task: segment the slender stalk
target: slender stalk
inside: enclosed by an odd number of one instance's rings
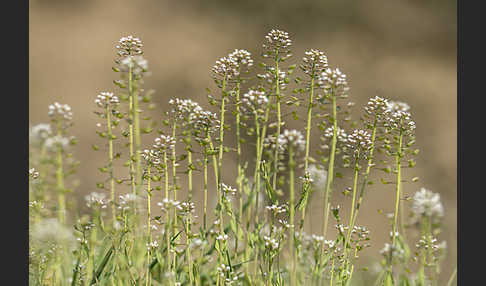
[[[203,213],[203,223],[204,231],[206,234],[207,228],[207,213],[208,185],[208,156],[206,148],[206,146],[203,154],[204,158],[203,159],[204,179],[204,194]]]
[[[110,194],[112,209],[112,220],[113,226],[115,226],[116,218],[115,195],[115,181],[114,177],[113,158],[113,138],[111,122],[111,111],[109,105],[106,108],[106,114],[108,138],[109,150],[108,149],[109,155],[109,163],[108,168],[109,166],[110,184]]]
[[[312,119],[313,98],[314,88],[314,76],[312,76],[311,80],[310,89],[309,102],[307,118],[306,137],[305,157],[304,160],[304,174],[308,174],[308,168],[310,148],[311,121]],[[307,204],[307,200],[306,200],[303,205],[301,221],[300,228],[300,240],[302,240],[305,220],[306,208]],[[312,75],[314,73],[313,69],[312,71]]]
[[[331,189],[332,184],[334,175],[334,165],[336,149],[337,141],[337,114],[336,97],[333,95],[331,95],[333,117],[333,135],[331,145],[331,149],[329,162],[328,169],[328,175],[326,184],[324,205],[325,207],[325,215],[323,229],[323,236],[326,237],[330,207],[330,203]]]
[[[244,177],[243,170],[241,164],[241,146],[240,123],[240,79],[238,75],[236,86],[236,91],[235,89],[236,97],[236,130],[237,152],[237,175],[236,182],[239,194],[239,203],[237,219],[238,224],[241,224],[242,211],[243,201],[243,175]],[[235,237],[235,256],[238,252],[238,246],[239,238],[241,234],[241,228],[238,227],[238,232]]]
[[[142,179],[141,156],[141,144],[140,121],[140,112],[138,98],[138,94],[135,88],[135,90],[132,90],[133,102],[134,131],[135,149],[135,153],[134,151],[135,156],[136,168],[135,172],[136,184],[136,193],[139,194],[141,190],[142,184]],[[133,85],[132,88],[133,89]]]
[[[133,194],[137,194],[136,188],[135,169],[133,162],[134,158],[134,132],[133,128],[134,118],[134,114],[133,110],[134,110],[133,87],[132,72],[132,68],[129,66],[128,77],[129,106],[128,119],[129,117],[129,155],[130,159],[129,161],[130,179],[131,189]],[[134,207],[134,211],[137,212],[136,207]]]
[[[334,176],[334,166],[336,149],[337,141],[337,122],[338,124],[337,115],[337,106],[335,94],[331,94],[332,108],[333,133],[331,144],[331,148],[329,160],[328,165],[328,174],[326,182],[326,186],[324,194],[325,195],[324,202],[324,210],[323,233],[323,237],[326,238],[327,232],[330,209],[330,200],[332,189],[332,184]],[[321,252],[321,261],[324,256],[324,246]]]
[[[297,285],[296,274],[297,262],[297,258],[295,252],[295,225],[294,227],[295,222],[294,218],[295,214],[295,194],[294,177],[294,173],[296,162],[294,161],[294,157],[293,148],[291,144],[289,144],[289,171],[290,197],[289,201],[290,207],[289,205],[290,211],[290,226],[291,244],[290,248],[292,264],[292,268],[290,278],[290,285]]]
[[[151,232],[151,195],[152,197],[150,185],[151,181],[151,177],[150,170],[151,172],[150,164],[147,168],[147,237],[148,241],[147,252],[147,257],[146,262],[147,266],[146,273],[146,286],[150,285],[151,280],[150,273],[150,269],[149,264],[150,266],[151,250],[152,237]]]
[[[65,211],[66,213],[65,204],[65,192],[64,183],[63,160],[63,148],[60,143],[57,149],[57,169],[56,176],[57,180],[58,200],[58,218],[60,223],[64,225],[65,219]],[[62,124],[61,121],[58,125],[58,136],[62,138]]]
[[[452,286],[454,281],[457,274],[457,266],[456,266],[448,281],[447,286]]]
[[[279,75],[279,68],[278,49],[276,49],[275,52],[275,68],[276,90],[276,94],[277,116],[277,129],[275,134],[275,138],[278,138],[280,134],[281,130],[281,118],[280,97]],[[272,185],[273,189],[276,189],[276,185],[278,170],[278,163],[279,159],[278,155],[279,143],[277,139],[276,141],[276,147],[274,155],[274,169],[275,173],[274,173]]]
[[[395,156],[395,162],[397,170],[396,194],[396,199],[394,217],[393,223],[392,240],[392,246],[395,247],[396,237],[397,227],[398,217],[398,213],[400,198],[401,176],[401,164],[400,166],[401,161],[402,151],[401,152],[402,146],[403,135],[401,130],[400,128],[399,139],[399,141]],[[393,266],[394,265],[390,264],[390,275],[392,272]]]
[[[177,201],[177,177],[176,146],[174,146],[172,150],[172,155],[171,159],[172,163],[173,188],[174,194],[173,193],[174,201]],[[176,208],[173,208],[172,232],[172,233],[176,233],[177,223],[177,217]],[[176,120],[174,119],[172,131],[172,137],[176,139],[176,134],[177,124]],[[174,251],[173,260],[172,259],[173,265],[174,269],[175,268],[177,264],[177,255],[176,251]]]

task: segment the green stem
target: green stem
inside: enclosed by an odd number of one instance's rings
[[[311,80],[310,91],[308,111],[307,118],[306,136],[306,140],[304,168],[304,174],[308,175],[308,168],[310,148],[311,121],[312,119],[313,98],[314,88],[314,76],[312,76]],[[302,240],[304,228],[306,210],[307,200],[305,200],[303,205],[301,221],[300,228],[300,239]],[[312,71],[313,75],[314,71]]]
[[[290,222],[291,228],[290,226],[291,244],[290,248],[292,263],[292,269],[290,277],[290,285],[297,285],[296,277],[297,259],[295,252],[295,225],[294,227],[295,222],[294,218],[295,214],[295,195],[294,176],[294,172],[296,163],[294,160],[293,148],[291,144],[289,144],[289,168],[290,172],[289,176],[290,176],[289,180],[290,188],[290,201],[289,199],[290,207],[289,205],[290,211]]]
[[[135,175],[135,168],[133,163],[134,159],[134,132],[133,128],[134,118],[134,111],[133,113],[134,108],[133,91],[132,68],[130,66],[128,74],[129,79],[128,80],[129,104],[129,110],[128,114],[129,120],[129,160],[130,180],[132,193],[135,195],[137,194],[136,188]],[[134,205],[134,212],[138,211]]]
[[[151,177],[150,170],[151,172],[150,164],[147,169],[147,182],[148,186],[147,187],[147,235],[148,241],[147,258],[146,262],[147,266],[146,275],[146,286],[150,285],[150,279],[151,281],[150,273],[150,269],[149,264],[150,266],[151,250],[152,237],[151,234],[151,190],[150,185],[151,181]]]
[[[63,160],[62,155],[63,153],[62,144],[59,143],[57,150],[57,171],[56,176],[57,180],[58,200],[58,218],[60,223],[64,225],[65,219],[65,192],[64,183]],[[62,139],[62,124],[61,121],[58,125],[58,136]]]
[[[399,138],[399,142],[398,147],[396,151],[395,157],[395,161],[397,170],[396,194],[395,210],[392,231],[392,246],[395,247],[396,237],[397,227],[398,217],[398,213],[400,198],[401,176],[401,165],[400,165],[402,153],[401,154],[403,135],[401,130],[400,128]],[[393,266],[391,262],[390,269],[390,275],[392,274]]]
[[[113,226],[115,226],[116,218],[115,196],[115,186],[113,162],[113,139],[111,121],[111,111],[109,106],[107,106],[106,109],[108,138],[109,150],[109,164],[110,186],[110,194],[112,209],[112,220]]]
[[[276,147],[274,155],[274,174],[273,179],[272,186],[275,191],[276,188],[276,184],[278,171],[278,167],[279,155],[278,157],[279,144],[278,137],[280,136],[281,124],[281,116],[280,99],[279,72],[279,66],[278,53],[278,49],[276,49],[275,52],[275,68],[276,90],[276,94],[277,116],[277,128],[275,136],[276,140]]]

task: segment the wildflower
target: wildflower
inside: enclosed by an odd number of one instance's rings
[[[268,236],[263,236],[263,239],[265,243],[265,247],[269,248],[271,250],[275,250],[279,248],[279,244],[277,240]]]
[[[118,97],[113,95],[113,93],[109,92],[101,92],[97,97],[95,100],[95,102],[98,106],[102,108],[106,108],[111,105],[115,105],[120,103]]]
[[[312,49],[310,51],[306,51],[305,53],[305,57],[303,57],[303,61],[304,63],[300,65],[300,67],[304,73],[311,77],[314,77],[317,73],[321,73],[326,69],[328,68],[328,60],[324,53],[318,50]]]
[[[151,242],[146,244],[147,246],[147,250],[150,250],[148,251],[156,249],[159,247],[159,243],[157,241],[153,241]]]
[[[242,68],[246,68],[247,71],[253,64],[253,60],[251,59],[251,55],[248,51],[241,49],[236,49],[231,53],[230,52],[229,57],[234,59],[237,65],[237,72],[236,76],[239,75],[239,70]]]
[[[161,164],[160,155],[161,154],[157,151],[151,149],[149,150],[147,149],[143,151],[142,156],[143,158],[147,163],[148,164],[152,166],[157,166]]]
[[[41,123],[32,127],[30,131],[29,136],[30,141],[34,143],[37,142],[44,142],[50,135],[51,137],[52,131],[51,127],[49,124]]]
[[[171,208],[175,208],[178,210],[183,210],[183,209],[180,202],[178,201],[166,198],[165,197],[162,201],[162,202],[157,203],[161,208],[163,210],[167,211]]]
[[[39,176],[39,172],[36,171],[35,168],[31,168],[30,170],[29,168],[29,174],[30,178],[35,179],[37,179]]]
[[[49,108],[48,115],[48,116],[52,118],[53,121],[57,122],[58,120],[62,120],[71,121],[73,116],[70,105],[64,104],[59,104],[58,102],[54,102],[56,103],[49,105],[48,110]]]
[[[404,250],[400,248],[400,247],[396,245],[392,245],[388,243],[385,243],[384,247],[380,250],[380,254],[384,256],[384,257],[388,257],[401,259],[402,258],[404,254]]]
[[[118,52],[119,56],[124,57],[136,55],[139,55],[143,53],[142,49],[143,45],[141,39],[137,38],[130,35],[129,36],[123,37],[119,40],[119,44],[115,47],[120,51]]]
[[[128,72],[130,69],[134,75],[141,75],[146,72],[147,72],[148,68],[148,61],[142,56],[128,56],[120,61],[120,67],[122,72]]]
[[[69,145],[70,141],[70,139],[66,137],[58,135],[51,137],[49,137],[45,142],[45,146],[46,144],[47,149],[51,150],[55,150],[60,147],[60,148],[64,149]]]
[[[225,241],[229,238],[227,234],[222,234],[224,235],[218,235],[216,238],[216,240],[221,241]]]
[[[364,130],[354,130],[353,133],[348,135],[346,140],[346,144],[348,148],[353,149],[357,152],[359,151],[363,152],[367,152],[371,146],[372,142],[371,141],[371,135],[368,131]]]
[[[303,136],[301,132],[297,130],[290,130],[286,129],[283,133],[279,135],[278,139],[278,143],[279,147],[283,149],[288,149],[291,145],[295,150],[299,151],[303,151],[305,147],[305,141]]]
[[[263,107],[267,105],[268,103],[268,99],[263,91],[253,90],[255,89],[251,89],[246,93],[244,94],[242,100],[241,99],[242,107],[242,111],[250,113],[255,115],[256,116],[263,115],[264,111]]]
[[[337,68],[333,70],[328,68],[323,72],[322,72],[318,79],[318,85],[324,89],[327,94],[332,94],[337,97],[346,97],[349,89],[345,74],[344,74]]]
[[[443,206],[440,200],[440,196],[438,193],[434,193],[422,187],[419,191],[415,193],[412,199],[412,203],[411,208],[412,212],[418,217],[425,217],[430,219],[434,222],[437,222],[444,215],[444,211]]]
[[[312,181],[313,185],[318,187],[322,187],[326,185],[328,172],[324,169],[319,169],[317,165],[311,164],[308,169],[309,175]]]
[[[348,136],[344,130],[339,127],[337,127],[337,133],[336,131],[337,136],[337,140],[344,143],[346,142]],[[334,127],[335,126],[331,126],[331,127],[326,128],[323,135],[325,138],[330,139],[333,137]]]
[[[270,211],[275,213],[276,214],[285,213],[287,208],[286,209],[286,205],[281,205],[279,206],[275,204],[274,204],[270,206],[266,206],[266,209]]]
[[[272,29],[265,37],[266,41],[263,45],[265,52],[264,57],[272,57],[270,56],[281,57],[280,60],[285,60],[291,56],[290,48],[292,44],[292,42],[289,37],[288,32],[283,31],[275,29]]]
[[[176,139],[170,136],[166,135],[160,135],[159,137],[155,138],[155,142],[153,145],[153,147],[156,151],[161,152],[166,152],[174,149],[176,143]]]
[[[108,201],[109,200],[105,200],[105,195],[106,194],[102,193],[93,192],[85,196],[86,203],[89,208],[94,207],[103,209],[107,207]]]
[[[130,209],[131,205],[140,201],[140,198],[136,195],[132,193],[127,193],[127,194],[119,196],[119,204],[118,208],[125,211]]]
[[[266,73],[262,74],[257,74],[257,77],[265,81],[270,85],[272,85],[276,84],[276,74],[278,74],[278,79],[279,87],[282,91],[283,90],[287,87],[288,83],[287,77],[287,73],[279,69],[275,73],[275,67],[266,67],[267,71]]]
[[[237,73],[238,75],[237,66],[238,66],[235,58],[228,56],[229,57],[224,57],[217,60],[215,65],[213,66],[212,70],[213,74],[213,78],[216,79],[220,78],[223,79],[229,79],[233,78]]]
[[[232,196],[236,195],[237,191],[236,189],[223,183],[221,183],[222,187],[223,194],[225,197],[229,195],[234,195]]]
[[[364,107],[366,114],[371,115],[373,115],[378,118],[390,112],[388,100],[380,97],[378,96],[373,97],[375,98],[370,98],[365,107]]]
[[[399,111],[403,112],[407,112],[410,110],[410,106],[406,103],[405,102],[393,101],[387,101],[386,104],[386,110],[391,113]]]

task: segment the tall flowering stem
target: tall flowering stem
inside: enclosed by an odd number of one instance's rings
[[[312,109],[314,105],[313,101],[314,97],[314,92],[316,77],[328,67],[328,61],[326,57],[323,52],[313,49],[305,53],[306,56],[303,59],[303,63],[300,67],[303,72],[310,77],[310,81],[309,88],[310,89],[309,96],[307,112],[306,141],[304,163],[304,174],[308,175],[309,169],[308,171],[309,164],[310,146],[312,114]],[[300,230],[301,236],[302,237],[304,227],[307,202],[305,199],[302,209],[302,214]]]

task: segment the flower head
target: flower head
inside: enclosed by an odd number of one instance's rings
[[[330,68],[326,68],[320,75],[318,79],[318,85],[324,89],[327,94],[332,94],[337,97],[346,97],[349,87],[346,79],[346,75],[337,68],[333,70]]]
[[[306,141],[305,143],[304,137],[300,131],[293,129],[295,130],[290,130],[286,129],[282,134],[280,134],[277,141],[280,148],[284,149],[288,149],[291,145],[295,151],[303,151],[305,147]]]
[[[303,59],[303,64],[300,65],[300,67],[305,74],[311,77],[313,77],[318,74],[322,73],[324,70],[328,68],[328,60],[324,53],[318,50],[312,49],[310,51],[306,51],[305,53],[305,57]]]
[[[272,29],[265,37],[266,41],[264,42],[263,47],[265,51],[264,57],[268,57],[277,56],[283,60],[291,56],[290,48],[293,42],[290,40],[288,32],[283,31],[275,29]]]
[[[43,142],[48,138],[51,136],[52,132],[51,126],[49,124],[41,123],[34,126],[30,129],[29,138],[32,142]]]
[[[411,210],[418,218],[422,217],[426,217],[431,219],[436,222],[443,217],[444,213],[443,206],[440,200],[440,195],[424,188],[421,188],[420,191],[416,192],[413,197],[412,200]]]
[[[61,104],[57,102],[53,104],[49,105],[48,109],[49,107],[48,115],[53,121],[57,122],[58,120],[62,120],[71,121],[73,116],[70,105],[65,104]]]
[[[129,36],[123,37],[119,40],[119,44],[115,47],[118,49],[118,53],[120,57],[124,57],[136,55],[139,55],[143,53],[142,49],[143,45],[141,39],[137,38],[130,35]]]
[[[106,108],[109,106],[116,105],[120,103],[118,97],[113,94],[114,93],[108,92],[101,92],[97,97],[95,100],[96,105],[102,108]]]
[[[108,202],[109,201],[105,199],[106,194],[102,193],[93,192],[88,195],[85,196],[86,203],[89,208],[95,207],[98,208],[98,207],[103,209],[107,207]]]

